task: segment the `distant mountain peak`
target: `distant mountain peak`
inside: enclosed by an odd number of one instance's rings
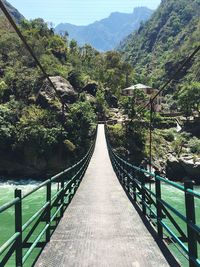
[[[138,7],[134,8],[132,13],[112,12],[108,17],[90,24],[86,26],[79,26],[68,23],[60,23],[55,29],[56,32],[59,33],[66,31],[69,33],[69,38],[77,40],[80,45],[89,44],[100,51],[105,51],[112,50],[127,36],[132,32],[138,29],[140,25],[140,23],[145,21],[149,19],[153,12],[154,11],[145,7]]]

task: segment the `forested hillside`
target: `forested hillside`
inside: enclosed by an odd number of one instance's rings
[[[169,78],[172,74],[188,55],[200,44],[200,0],[162,0],[160,7],[158,8],[149,21],[141,25],[138,31],[132,34],[120,45],[120,49],[124,56],[127,62],[131,63],[139,74],[142,74],[143,79],[156,87],[161,85],[165,80]],[[190,65],[189,64],[178,78],[183,79],[183,82],[196,81],[200,81],[200,73],[199,75],[200,63],[198,56]],[[175,88],[176,84],[172,84],[171,89]]]
[[[141,104],[147,97],[141,92],[136,92],[132,98],[122,96],[122,89],[136,83],[142,83],[158,87],[165,82],[183,61],[199,44],[200,33],[199,8],[199,0],[182,0],[178,1],[170,0],[163,0],[160,6],[151,19],[146,23],[141,25],[139,30],[121,44],[121,52],[112,51],[101,53],[89,45],[79,46],[75,40],[70,40],[66,32],[58,35],[41,18],[30,21],[24,20],[19,21],[19,27],[35,54],[57,89],[57,93],[53,90],[5,17],[0,15],[0,175],[15,177],[46,177],[65,168],[85,154],[92,140],[96,121],[110,118],[116,123],[111,134],[115,146],[120,154],[129,158],[129,160],[138,164],[144,156],[148,156],[148,140],[147,133],[149,114],[147,110],[137,122],[136,116]],[[198,53],[193,60],[169,87],[163,105],[169,111],[183,111],[184,119],[191,115],[198,118],[200,114],[200,85]],[[165,134],[165,128],[177,126],[174,118],[166,118],[156,113],[153,126],[164,129],[157,137],[165,144],[165,136],[167,141],[174,140],[169,145],[169,152],[175,146],[180,156],[179,149],[185,141],[188,145],[183,151],[187,152],[192,149],[192,157],[197,158],[200,152],[199,138],[199,121],[195,122],[195,127],[188,127],[190,134],[195,135],[189,144],[189,139],[175,136],[170,131]],[[166,153],[166,144],[163,149],[158,148],[156,143],[154,154],[162,158]],[[168,160],[164,158],[164,164]],[[63,112],[63,102],[65,107]]]
[[[119,48],[123,55],[124,60],[133,66],[141,82],[155,88],[161,88],[165,82],[169,80],[188,57],[195,49],[199,49],[200,43],[200,0],[162,0],[160,6],[154,13],[150,20],[140,26],[139,30],[133,33],[125,40],[121,44]],[[171,83],[165,88],[162,106],[162,110],[160,114],[156,113],[153,122],[153,142],[152,157],[154,162],[161,163],[160,168],[164,168],[168,178],[181,180],[184,177],[189,177],[199,181],[199,173],[192,170],[199,170],[200,166],[200,142],[199,138],[200,128],[200,71],[199,51],[185,67],[181,71]],[[134,146],[149,157],[149,146],[148,137],[141,134],[145,127],[142,127],[139,135],[131,139],[130,136],[139,129],[135,120],[131,129],[127,135],[127,129],[118,125],[112,129],[111,136],[113,136],[114,144],[120,152],[123,151],[123,143],[127,142],[129,156],[132,152],[132,160],[138,157],[139,153],[133,149]],[[181,124],[180,129],[176,128],[177,119]],[[123,140],[124,137],[124,142],[119,146],[117,140]],[[143,115],[142,119],[148,120],[147,116]],[[138,140],[142,141],[137,145],[136,141],[131,140]]]
[[[0,160],[0,174],[6,176],[25,177],[33,177],[44,176],[57,172],[71,164],[86,153],[91,141],[96,117],[105,112],[108,105],[112,104],[112,98],[116,100],[115,94],[119,94],[120,88],[131,83],[134,76],[133,70],[129,64],[123,62],[119,53],[111,52],[101,54],[88,45],[79,47],[75,41],[69,41],[66,36],[59,36],[54,33],[53,29],[49,29],[46,23],[41,19],[36,19],[32,21],[22,20],[19,27],[37,57],[59,91],[61,101],[57,98],[55,93],[44,78],[34,61],[6,19],[2,16],[0,20]],[[63,116],[61,102],[65,103],[66,108]],[[107,103],[105,99],[105,93],[107,97]]]

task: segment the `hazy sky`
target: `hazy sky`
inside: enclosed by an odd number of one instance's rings
[[[48,22],[52,22],[56,25],[61,22],[66,22],[78,25],[85,25],[101,19],[106,17],[112,12],[118,11],[127,13],[131,13],[134,7],[141,6],[146,6],[152,9],[156,9],[156,8],[162,0],[8,0],[11,4],[19,10],[27,19],[31,19],[41,17]]]

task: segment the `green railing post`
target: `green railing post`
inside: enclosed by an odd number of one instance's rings
[[[189,180],[184,182],[185,192],[185,202],[187,223],[188,242],[189,260],[189,266],[191,267],[195,267],[196,265],[193,261],[192,259],[197,259],[198,255],[197,248],[197,235],[195,231],[190,227],[189,223],[197,224],[196,223],[195,208],[194,195],[187,193],[186,189],[192,189],[193,191],[193,182]]]
[[[131,171],[130,174],[132,178],[131,181],[132,179],[132,190],[133,200],[136,201],[137,201],[136,188],[135,174],[135,170],[131,167]]]
[[[137,190],[136,186],[136,182],[133,178],[133,199],[136,203],[137,199],[136,190]]]
[[[161,198],[161,182],[160,180],[156,178],[156,176],[160,175],[160,172],[159,171],[155,171],[155,186],[157,187],[155,188],[156,194],[156,201],[157,217],[157,228],[158,234],[162,239],[163,237],[163,228],[161,223],[162,217],[162,205],[160,201],[159,201]]]
[[[146,196],[146,191],[144,187],[145,187],[145,181],[143,177],[141,180],[141,187],[142,201],[142,211],[145,216],[146,214],[146,206],[145,205],[146,198],[145,194]]]
[[[22,194],[21,190],[17,189],[15,189],[15,198],[19,198],[20,199],[15,205],[15,230],[16,234],[17,232],[21,234],[17,237],[15,244],[16,256],[15,254],[16,260],[16,267],[20,267],[23,265],[22,262],[23,255],[22,230]]]
[[[50,203],[49,204],[47,207],[46,214],[46,224],[49,224],[49,226],[46,231],[46,242],[49,242],[50,241],[51,231],[50,227],[51,219],[51,182],[49,182],[48,184],[47,182],[46,189],[46,201]]]
[[[60,212],[60,216],[63,217],[64,211],[64,199],[65,195],[64,188],[64,177],[62,177],[61,182],[61,187],[63,191],[62,190],[61,203],[63,205]]]

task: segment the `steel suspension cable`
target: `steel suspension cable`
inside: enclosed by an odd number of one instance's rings
[[[200,46],[198,46],[182,64],[178,69],[172,76],[161,88],[155,95],[156,96],[151,97],[147,104],[146,104],[140,109],[138,111],[136,115],[138,118],[139,113],[140,113],[145,110],[146,107],[150,107],[150,115],[149,132],[149,143],[150,141],[149,148],[149,156],[150,170],[152,169],[152,165],[151,167],[152,161],[152,145],[153,139],[152,141],[153,135],[152,137],[153,123],[152,117],[153,109],[153,103],[154,101],[160,94],[174,79],[181,71],[192,59],[199,51],[200,50]]]

